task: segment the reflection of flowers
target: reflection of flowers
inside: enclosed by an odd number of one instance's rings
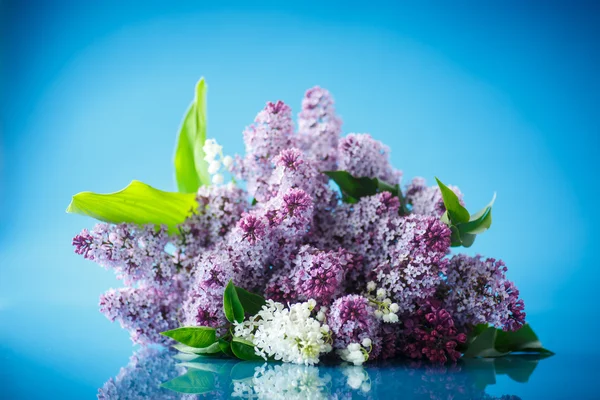
[[[381,364],[367,368],[344,364],[337,366],[322,367],[280,363],[231,362],[225,359],[201,358],[179,364],[171,352],[154,348],[143,348],[133,354],[127,366],[123,367],[115,378],[110,378],[97,393],[100,400],[130,399],[170,399],[223,398],[234,397],[248,399],[344,399],[361,398],[365,399],[386,398],[399,394],[416,399],[436,399],[521,400],[516,396],[507,395],[495,397],[485,393],[485,387],[494,383],[495,373],[518,373],[522,378],[525,373],[531,374],[537,361],[523,358],[495,360],[503,365],[497,365],[493,362],[477,363],[460,363],[449,367],[435,366],[425,362],[417,361],[406,364]]]
[[[234,382],[233,397],[267,399],[324,399],[328,398],[327,391],[328,393],[327,385],[331,379],[329,373],[321,376],[319,372],[319,368],[312,366],[303,366],[290,364],[274,365],[265,365],[255,368],[254,376],[245,380]]]
[[[176,360],[172,358],[173,353],[163,350],[154,348],[146,347],[135,352],[131,357],[128,365],[122,368],[116,378],[110,378],[98,392],[98,400],[107,400],[126,399],[130,400],[141,399],[180,399],[180,396],[173,392],[160,388],[161,383],[169,380],[179,375],[183,372],[183,368],[176,366]]]
[[[360,390],[365,393],[369,392],[371,389],[371,385],[369,375],[365,369],[361,367],[357,366],[350,366],[342,369],[342,373],[347,377],[347,385],[351,388],[355,390]]]

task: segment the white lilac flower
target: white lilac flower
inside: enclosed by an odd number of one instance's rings
[[[223,166],[229,171],[230,171],[233,165],[234,161],[232,157],[228,155],[226,155],[222,160]]]
[[[269,358],[299,364],[312,365],[318,363],[320,354],[331,352],[329,327],[320,323],[317,319],[311,316],[316,303],[311,299],[306,302],[293,304],[287,308],[282,304],[269,300],[259,313],[242,323],[235,323],[235,336],[241,337],[254,343],[257,354],[265,359]]]

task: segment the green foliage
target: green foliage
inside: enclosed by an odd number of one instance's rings
[[[235,287],[231,279],[225,289],[223,297],[223,309],[226,317],[228,321],[232,323],[236,321],[239,323],[243,322],[244,318],[244,309],[241,303],[239,298]]]
[[[216,329],[209,327],[195,326],[193,327],[183,327],[163,332],[161,334],[169,337],[187,346],[194,348],[207,348],[216,342]]]
[[[451,230],[451,246],[456,247],[460,246],[469,247],[474,243],[477,234],[481,234],[491,227],[492,221],[492,207],[496,197],[495,194],[491,202],[481,210],[471,216],[466,208],[460,204],[460,200],[456,194],[436,177],[436,180],[441,192],[446,212],[442,215],[441,220],[449,226]]]
[[[405,200],[398,184],[392,185],[376,178],[360,177],[355,177],[346,171],[324,171],[323,173],[333,180],[339,187],[342,194],[343,201],[347,203],[354,204],[358,202],[360,198],[373,195],[381,192],[386,191],[399,198],[401,206],[400,211],[400,215],[408,215],[408,211]]]
[[[257,314],[266,303],[265,299],[261,296],[250,292],[240,287],[235,286],[235,290],[237,294],[244,311],[249,315],[253,315]]]
[[[196,85],[195,98],[188,110],[182,123],[177,140],[174,158],[175,175],[177,186],[179,191],[185,193],[196,193],[200,186],[210,184],[210,177],[207,163],[204,159],[204,154],[203,147],[206,140],[206,85],[203,77]]]
[[[256,355],[255,351],[255,347],[252,342],[242,339],[243,338],[234,337],[231,342],[231,349],[235,356],[240,359],[248,361],[254,361],[263,360],[260,356]]]
[[[102,221],[115,224],[124,223],[166,225],[170,234],[177,232],[177,225],[183,222],[193,209],[197,209],[197,203],[194,194],[188,194],[172,192],[165,192],[154,188],[144,183],[134,180],[125,188],[117,192],[109,194],[101,194],[90,192],[82,192],[75,195],[67,209],[67,213],[74,213],[89,216]]]
[[[535,353],[547,355],[552,355],[553,353],[543,347],[537,336],[529,324],[526,324],[516,331],[512,332],[490,327],[485,324],[481,324],[476,326],[471,335],[467,349],[464,353],[464,358],[483,357],[497,357],[506,355],[512,353]]]

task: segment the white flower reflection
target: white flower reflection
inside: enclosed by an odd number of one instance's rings
[[[290,364],[270,365],[265,363],[263,366],[255,368],[255,372],[253,376],[244,380],[238,381],[234,381],[234,386],[232,397],[236,397],[248,399],[283,399],[287,400],[300,399],[328,399],[328,385],[331,381],[331,376],[328,374],[320,375],[319,367]]]

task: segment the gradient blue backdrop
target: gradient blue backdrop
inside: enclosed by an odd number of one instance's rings
[[[285,100],[297,113],[304,90],[316,84],[332,91],[346,132],[367,132],[391,146],[393,164],[404,170],[406,182],[415,175],[459,185],[470,208],[482,207],[497,192],[493,227],[468,250],[504,259],[525,300],[530,321],[548,347],[560,353],[597,352],[598,310],[598,183],[600,139],[599,3],[503,2],[502,6],[482,2],[399,6],[373,1],[366,3],[276,2],[259,4],[211,2],[125,2],[77,1],[0,1],[1,78],[0,217],[0,351],[9,367],[0,370],[9,387],[30,390],[16,371],[33,366],[41,373],[37,383],[53,388],[55,394],[89,393],[125,364],[131,346],[126,334],[96,311],[99,293],[119,284],[110,273],[72,253],[71,237],[95,221],[63,212],[74,193],[85,190],[110,193],[137,179],[166,190],[174,190],[172,155],[177,128],[200,75],[208,81],[209,136],[215,136],[230,154],[243,151],[241,132],[267,100]],[[61,389],[52,384],[60,379],[71,383]]]

